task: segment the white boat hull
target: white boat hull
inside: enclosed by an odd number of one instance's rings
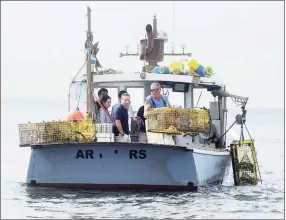
[[[222,184],[226,169],[229,164],[228,163],[230,159],[230,155],[229,151],[212,151],[204,149],[195,149],[197,148],[193,149],[193,155],[196,167],[196,170],[198,182],[198,186],[213,185],[217,185]]]
[[[148,189],[177,190],[196,190],[198,186],[213,184],[218,184],[222,182],[226,165],[229,158],[229,152],[219,152],[212,150],[206,150],[188,149],[184,147],[158,145],[134,143],[83,143],[79,144],[66,144],[44,145],[33,146],[29,166],[27,177],[27,183],[30,185],[52,187],[65,187],[109,189],[135,189],[133,188]]]

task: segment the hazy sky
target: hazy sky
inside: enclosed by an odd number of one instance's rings
[[[171,42],[175,40],[176,52],[181,52],[180,44],[187,44],[186,51],[193,53],[193,57],[203,63],[212,65],[218,76],[227,86],[228,91],[235,94],[250,97],[248,107],[257,108],[283,108],[284,94],[284,26],[283,22],[284,10],[283,2],[249,2],[245,1],[219,2],[131,2],[100,2],[96,1],[84,2],[1,2],[1,87],[2,97],[31,98],[53,98],[66,99],[70,82],[84,62],[84,47],[87,25],[86,16],[86,6],[90,6],[92,11],[92,29],[94,36],[94,42],[99,41],[100,50],[98,57],[104,68],[119,68],[131,71],[141,71],[141,63],[138,57],[128,58],[119,58],[119,52],[125,52],[125,46],[130,45],[130,51],[136,52],[136,46],[144,36],[146,23],[152,23],[153,14],[156,13],[158,20],[158,28],[167,31],[169,39],[165,52],[171,52]],[[174,29],[173,35],[173,5],[175,6]],[[165,58],[166,63],[180,58]]]

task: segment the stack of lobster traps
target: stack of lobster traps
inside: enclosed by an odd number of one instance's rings
[[[147,131],[157,133],[178,134],[182,134],[187,132],[206,133],[210,132],[211,126],[211,121],[209,111],[205,109],[183,108],[171,108],[165,107],[167,108],[155,108],[150,110],[147,115],[147,121],[148,119],[147,127]]]
[[[55,121],[49,122],[33,123],[19,124],[19,134],[20,142],[19,146],[29,146],[37,144],[45,144],[64,143],[85,142],[89,142],[95,140],[96,131],[96,127],[92,120],[87,119],[87,120],[63,121]]]

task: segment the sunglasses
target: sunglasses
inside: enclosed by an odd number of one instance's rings
[[[151,89],[151,92],[158,92],[160,90],[158,89]]]

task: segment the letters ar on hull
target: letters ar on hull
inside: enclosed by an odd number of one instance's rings
[[[75,158],[77,159],[81,158],[82,159],[95,159],[94,152],[93,150],[78,150]]]

